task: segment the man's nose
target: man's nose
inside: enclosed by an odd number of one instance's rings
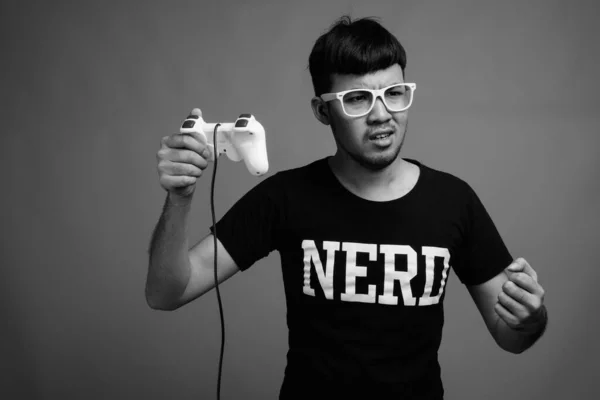
[[[386,107],[383,101],[380,97],[375,98],[375,103],[371,111],[368,116],[368,120],[371,122],[384,122],[390,120],[392,116]]]

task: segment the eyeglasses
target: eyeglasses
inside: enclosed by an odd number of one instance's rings
[[[416,83],[399,83],[378,90],[366,89],[355,89],[333,93],[322,94],[320,98],[327,102],[334,100],[339,100],[346,115],[352,117],[358,117],[366,115],[373,109],[376,99],[380,96],[387,109],[391,112],[399,112],[408,109],[412,103],[414,91],[416,90]]]

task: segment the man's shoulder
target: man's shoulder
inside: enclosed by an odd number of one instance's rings
[[[471,191],[472,189],[470,185],[463,179],[449,172],[434,168],[417,160],[406,159],[416,164],[420,167],[423,180],[430,184],[429,186],[445,190]]]
[[[288,177],[298,177],[319,172],[326,166],[327,162],[327,157],[315,160],[303,165],[295,167],[282,170],[276,173],[279,175],[282,175]]]
[[[304,184],[313,184],[318,180],[323,178],[324,167],[326,167],[326,158],[322,158],[301,166],[280,170],[266,177],[258,184],[254,187],[253,191],[266,191],[272,193],[286,191],[286,189],[297,190]]]
[[[315,178],[323,175],[324,169],[327,165],[326,158],[322,158],[313,161],[301,166],[284,169],[277,172],[270,176],[268,179],[280,185],[283,184],[296,184],[303,180],[310,181],[314,180]]]

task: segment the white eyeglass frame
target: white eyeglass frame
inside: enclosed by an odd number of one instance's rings
[[[357,89],[352,89],[344,91],[332,93],[326,93],[319,96],[323,101],[327,102],[335,100],[339,100],[343,111],[348,117],[361,117],[370,113],[376,102],[378,97],[380,97],[388,112],[393,113],[405,111],[407,109],[411,106],[414,96],[414,92],[416,89],[416,83],[397,83],[381,89],[369,89],[365,88]],[[372,93],[373,97],[373,101],[369,109],[364,113],[355,115],[351,115],[346,112],[343,102],[343,96],[353,91],[366,91]],[[387,90],[396,86],[409,86],[411,93],[409,104],[404,108],[400,110],[396,110],[392,111],[386,102],[384,95]]]

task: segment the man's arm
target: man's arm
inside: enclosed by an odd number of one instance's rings
[[[149,266],[145,290],[147,303],[152,309],[174,310],[202,295],[214,287],[214,237],[211,233],[188,250],[187,219],[191,206],[191,198],[179,198],[169,193],[162,214],[152,236],[149,252]],[[218,262],[217,269],[219,284],[234,275],[239,270],[236,264],[221,243],[217,239]]]
[[[468,290],[481,314],[490,333],[501,348],[515,354],[521,353],[530,347],[541,337],[545,330],[547,322],[547,315],[546,308],[543,303],[545,291],[537,281],[537,274],[524,259],[519,258],[498,275],[486,282],[478,285],[468,286]]]
[[[149,306],[154,309],[173,310],[180,307],[214,287],[214,243],[213,236],[209,235],[190,249],[187,235],[188,219],[196,183],[207,166],[210,153],[205,137],[197,132],[183,134],[178,133],[161,138],[161,145],[157,155],[157,166],[160,184],[168,193],[160,218],[153,233],[149,250],[149,265],[145,291],[146,299]],[[236,265],[221,243],[217,243],[218,247],[219,263],[217,267],[219,274],[218,281],[223,281],[239,270]],[[190,114],[202,117],[201,110],[195,108]]]

